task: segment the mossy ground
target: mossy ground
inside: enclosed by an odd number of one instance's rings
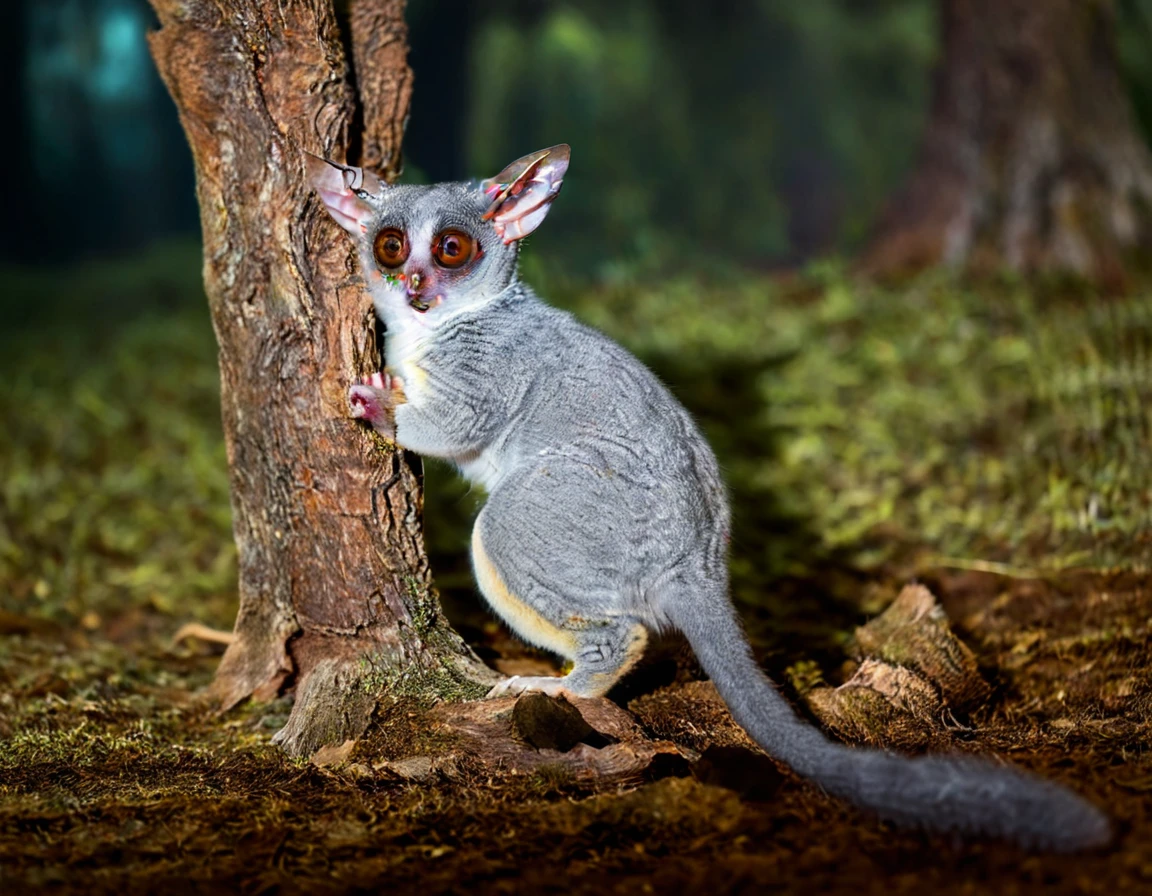
[[[218,660],[211,645],[169,646],[171,634],[190,619],[227,628],[235,611],[235,571],[211,329],[199,289],[195,247],[173,246],[121,265],[88,266],[63,275],[8,271],[2,279],[12,325],[0,333],[0,883],[7,890],[221,892],[439,891],[712,892],[1101,892],[1152,889],[1152,582],[1148,577],[1152,505],[1148,399],[1152,397],[1152,299],[1103,299],[1062,284],[965,283],[938,276],[893,291],[857,283],[831,267],[792,277],[584,289],[536,275],[548,295],[627,343],[662,375],[700,418],[724,465],[736,507],[733,586],[765,666],[782,680],[786,666],[809,660],[835,681],[849,631],[914,576],[932,586],[994,686],[994,697],[956,732],[956,747],[994,753],[1072,785],[1111,811],[1121,827],[1116,849],[1089,857],[1029,856],[1006,844],[967,844],[888,829],[789,778],[771,798],[690,778],[665,778],[625,792],[585,793],[559,778],[492,779],[478,775],[413,784],[359,761],[333,771],[290,761],[268,743],[288,712],[284,700],[214,717],[195,699]],[[450,616],[489,659],[533,662],[476,608],[463,551],[474,498],[442,468],[429,470],[428,541]],[[394,760],[429,750],[403,701],[382,708],[378,734],[363,746]],[[651,730],[701,749],[710,723],[672,693],[677,718],[647,718]]]

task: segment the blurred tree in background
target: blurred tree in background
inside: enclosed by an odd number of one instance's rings
[[[1115,5],[1107,0],[1047,0],[941,0],[943,55],[935,73],[932,108],[916,168],[891,205],[868,255],[871,270],[902,273],[943,264],[984,270],[1070,273],[1117,288],[1123,287],[1130,260],[1152,249],[1152,154],[1137,130],[1118,64]],[[1138,15],[1143,11],[1138,4],[1128,4]]]

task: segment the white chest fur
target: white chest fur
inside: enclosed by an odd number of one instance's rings
[[[415,311],[406,306],[398,313],[390,313],[383,319],[387,329],[385,339],[385,361],[390,373],[401,378],[406,397],[409,402],[419,404],[427,392],[427,371],[421,364],[433,337],[433,333]]]

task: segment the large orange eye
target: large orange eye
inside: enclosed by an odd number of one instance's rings
[[[433,256],[437,263],[446,268],[458,268],[475,258],[477,247],[475,240],[467,234],[458,230],[447,230],[437,236],[433,249]]]
[[[378,233],[374,241],[374,255],[378,263],[383,267],[394,268],[403,264],[409,256],[409,249],[406,237],[402,231],[392,228],[387,228]]]

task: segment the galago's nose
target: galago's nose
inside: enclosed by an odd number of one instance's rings
[[[408,296],[414,296],[419,294],[426,278],[420,271],[413,271],[408,274],[406,282],[406,288]]]

